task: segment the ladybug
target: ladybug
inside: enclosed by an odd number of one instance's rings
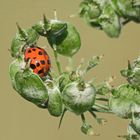
[[[39,47],[33,46],[29,48],[26,48],[25,52],[24,53],[24,58],[25,62],[29,62],[30,67],[33,71],[33,72],[37,74],[42,78],[45,76],[46,76],[50,69],[51,65],[49,57],[47,53],[44,49],[43,49]],[[30,63],[29,61],[30,59]]]

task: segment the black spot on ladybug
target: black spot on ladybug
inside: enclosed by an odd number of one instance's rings
[[[47,63],[50,64],[51,64],[50,60],[48,58]]]
[[[36,57],[33,57],[33,59],[36,59]]]
[[[28,50],[28,53],[31,53],[31,50]]]
[[[30,64],[30,66],[33,70],[34,69],[37,67],[33,64]]]
[[[38,71],[38,74],[44,73],[44,69],[42,69]]]
[[[40,55],[42,55],[42,52],[40,51],[37,53]]]
[[[31,50],[36,51],[36,49],[34,48]]]
[[[38,63],[36,63],[36,66],[39,67],[41,65]]]
[[[40,60],[41,64],[44,65],[45,65],[45,61],[44,60]]]

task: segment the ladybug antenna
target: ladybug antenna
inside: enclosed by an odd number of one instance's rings
[[[18,23],[16,21],[16,25],[18,29],[19,34],[25,39],[26,38],[26,34],[24,30],[20,27]]]

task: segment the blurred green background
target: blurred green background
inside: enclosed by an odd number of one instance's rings
[[[96,77],[96,82],[102,81],[111,75],[116,76],[115,82],[111,83],[115,86],[125,82],[125,79],[121,77],[119,71],[127,66],[127,61],[132,60],[137,57],[140,53],[140,47],[139,43],[140,39],[140,25],[134,23],[130,23],[124,27],[120,36],[118,39],[112,39],[106,36],[105,33],[89,27],[83,20],[78,17],[70,18],[70,15],[77,14],[78,10],[78,6],[81,0],[39,0],[41,1],[33,0],[0,0],[0,80],[0,90],[1,88],[0,97],[0,140],[67,140],[75,139],[86,140],[120,140],[116,135],[126,134],[127,120],[123,120],[119,118],[114,115],[102,114],[97,114],[108,120],[107,124],[103,126],[99,126],[87,112],[86,116],[89,121],[95,128],[95,133],[100,133],[100,136],[86,136],[80,132],[81,122],[80,117],[77,116],[71,113],[67,113],[64,119],[62,126],[60,130],[57,129],[59,121],[59,118],[54,118],[48,114],[47,110],[39,109],[34,105],[28,102],[19,96],[12,88],[9,76],[8,69],[10,62],[11,64],[12,59],[8,50],[12,39],[14,37],[17,30],[15,23],[17,22],[24,28],[28,28],[32,25],[36,23],[41,19],[44,13],[49,18],[53,18],[53,10],[56,9],[59,19],[73,23],[77,28],[81,36],[82,44],[81,50],[74,56],[75,66],[80,62],[81,58],[85,58],[85,61],[94,55],[100,55],[104,54],[104,57],[100,65],[88,74],[87,80],[92,77]],[[52,53],[49,47],[47,47],[51,58],[52,58],[52,69],[57,70],[54,62]],[[46,39],[41,39],[39,42],[41,46],[47,45]],[[64,57],[60,57],[61,61],[64,67],[67,63],[67,61]]]

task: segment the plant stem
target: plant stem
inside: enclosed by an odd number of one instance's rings
[[[95,104],[95,108],[96,106],[105,110],[109,110],[109,108],[108,108],[104,105],[99,104]]]
[[[57,45],[55,43],[53,43],[53,52],[54,52],[55,62],[56,62],[57,68],[58,69],[59,75],[62,73],[62,68],[58,58],[58,54],[57,54],[56,48],[57,48]],[[54,39],[55,40],[55,39]],[[55,42],[55,41],[54,42]]]
[[[84,114],[81,114],[81,118],[83,123],[85,123],[85,118]]]
[[[68,57],[68,59],[70,71],[72,71],[74,67],[73,65],[73,61],[72,57]]]
[[[95,113],[90,109],[89,111],[94,118],[97,119],[97,117]]]
[[[54,53],[55,60],[59,74],[59,76],[62,72],[62,68],[58,59],[58,56],[56,50],[53,51]]]
[[[96,97],[96,100],[108,102],[110,100],[106,98]]]
[[[99,109],[95,107],[94,107],[90,109],[94,112],[103,113],[114,113],[112,112],[107,110],[101,109]]]

